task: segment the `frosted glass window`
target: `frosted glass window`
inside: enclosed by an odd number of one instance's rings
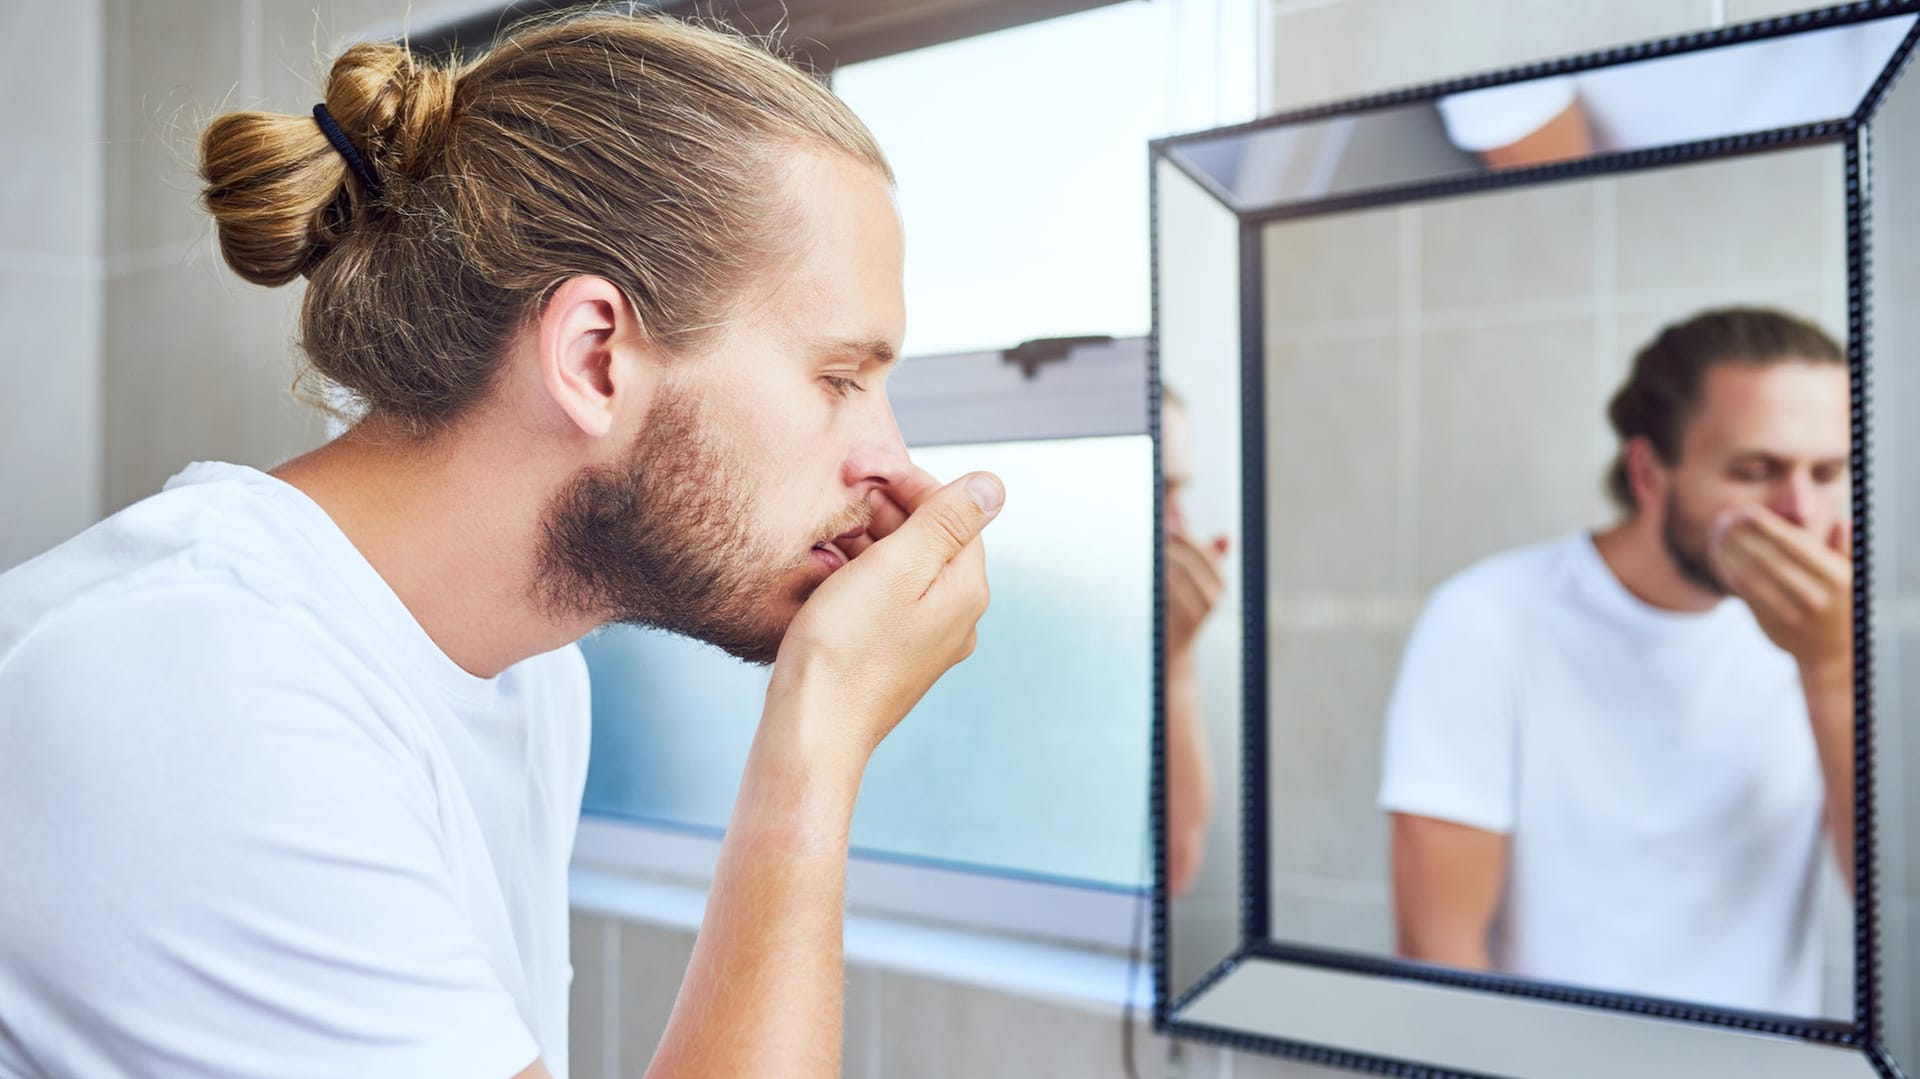
[[[874,755],[856,810],[852,838],[858,852],[1124,888],[1139,887],[1148,868],[1144,845],[1150,726],[1152,443],[1143,435],[915,448],[915,460],[940,477],[988,468],[1005,479],[1009,502],[988,533],[988,566],[993,595],[974,656],[944,677]],[[582,642],[592,672],[594,728],[585,810],[710,829],[724,826],[762,705],[768,674],[699,644],[655,633],[612,627]]]
[[[1149,322],[1146,146],[1150,138],[1170,133],[1168,15],[1165,4],[1127,3],[839,68],[832,87],[870,127],[894,167],[906,233],[907,355],[922,355],[1007,348],[1028,338],[1089,334],[1144,335]]]

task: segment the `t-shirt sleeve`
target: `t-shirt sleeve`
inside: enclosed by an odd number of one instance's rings
[[[507,1079],[537,1060],[539,1048],[493,968],[466,909],[439,823],[439,795],[406,739],[363,695],[349,669],[328,661],[327,641],[259,601],[157,596],[114,602],[110,610],[56,617],[0,665],[0,746],[0,896],[0,1028],[37,1032],[30,1050],[50,1073],[119,1076],[438,1076]]]
[[[1516,668],[1509,635],[1500,632],[1500,612],[1456,580],[1437,590],[1417,622],[1404,651],[1385,720],[1380,806],[1387,811],[1431,817],[1505,834],[1513,829],[1517,721]]]
[[[1460,149],[1478,154],[1508,146],[1537,131],[1575,101],[1578,90],[1572,77],[1543,78],[1441,96],[1435,103],[1450,141]]]

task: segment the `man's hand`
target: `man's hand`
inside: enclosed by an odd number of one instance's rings
[[[1760,505],[1726,512],[1716,519],[1710,550],[1723,584],[1749,606],[1767,637],[1795,658],[1804,676],[1850,669],[1852,658],[1852,579],[1847,526],[1837,523],[1823,541]]]
[[[1230,544],[1226,536],[1217,536],[1204,549],[1183,531],[1169,531],[1166,536],[1165,559],[1167,617],[1167,650],[1170,655],[1179,655],[1191,649],[1200,627],[1218,602],[1224,590],[1224,581],[1219,568]]]
[[[942,486],[931,474],[915,466],[911,476],[901,483],[892,485],[885,491],[875,489],[869,495],[869,504],[872,514],[866,533],[836,543],[851,560],[878,541],[896,531],[913,509]]]
[[[778,711],[775,703],[798,704],[790,713],[828,727],[809,732],[850,753],[861,768],[868,756],[941,675],[974,651],[977,624],[989,601],[981,531],[1000,511],[1005,489],[994,475],[978,471],[942,488],[923,472],[898,495],[912,504],[903,508],[891,498],[875,498],[875,516],[868,533],[851,544],[851,560],[817,589],[793,620],[779,651],[769,692],[769,718]]]

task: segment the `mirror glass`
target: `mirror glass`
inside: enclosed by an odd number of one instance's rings
[[[1920,1074],[1920,1034],[1914,1027],[1920,1004],[1920,858],[1920,832],[1913,820],[1920,803],[1920,733],[1902,727],[1920,713],[1920,550],[1905,538],[1920,534],[1920,439],[1910,419],[1920,407],[1920,370],[1910,361],[1920,344],[1920,185],[1920,80],[1910,68],[1890,89],[1869,126],[1866,142],[1873,169],[1868,199],[1872,269],[1869,351],[1872,467],[1869,480],[1873,509],[1870,525],[1873,591],[1869,598],[1875,652],[1873,671],[1879,860],[1882,1040],[1906,1075]]]
[[[1523,167],[1849,118],[1917,18],[1905,15],[1475,90],[1407,104],[1183,144],[1173,153],[1239,211],[1265,210],[1361,192]]]
[[[1170,999],[1176,999],[1239,945],[1241,904],[1240,737],[1242,715],[1241,412],[1238,260],[1240,231],[1234,216],[1178,169],[1163,161],[1156,165],[1159,359],[1163,396],[1160,434],[1165,612],[1165,767],[1166,872],[1170,888],[1166,937]]]
[[[1849,422],[1843,157],[1835,144],[1269,224],[1262,227],[1269,915],[1275,941],[1768,1013],[1852,1019],[1850,813],[1830,828],[1828,806],[1852,807]],[[1195,403],[1196,432],[1223,421]]]

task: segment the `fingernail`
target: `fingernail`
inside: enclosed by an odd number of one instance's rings
[[[966,487],[980,509],[989,513],[996,511],[1001,505],[1004,499],[1004,490],[997,478],[987,473],[978,473],[969,477],[966,483]]]

